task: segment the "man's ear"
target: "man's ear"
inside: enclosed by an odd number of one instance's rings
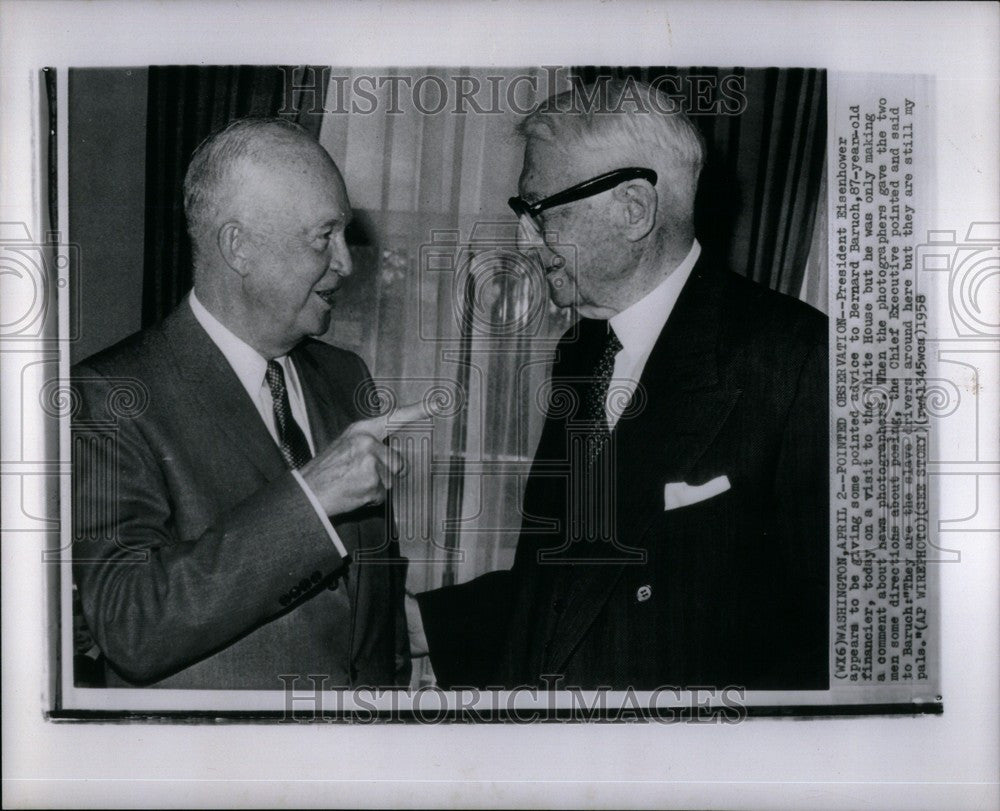
[[[631,241],[636,242],[647,236],[654,227],[656,220],[658,197],[654,187],[646,181],[636,180],[620,186],[616,191],[616,195],[621,202],[625,220],[624,224],[626,237]]]
[[[227,264],[241,276],[246,276],[250,270],[250,261],[252,253],[252,245],[246,228],[237,220],[225,222],[218,231],[217,240],[220,253]]]

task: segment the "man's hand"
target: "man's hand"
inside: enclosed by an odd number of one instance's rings
[[[396,476],[403,470],[404,461],[398,452],[384,444],[385,438],[390,434],[412,423],[427,419],[432,415],[424,404],[418,403],[398,408],[388,414],[355,422],[348,426],[334,442],[300,469],[302,477],[315,494],[328,515],[333,516],[350,512],[361,507],[382,503]]]

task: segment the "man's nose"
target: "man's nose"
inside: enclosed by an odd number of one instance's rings
[[[343,234],[340,234],[337,239],[331,254],[330,269],[342,277],[347,277],[351,275],[353,271],[353,262],[351,256],[350,251]]]

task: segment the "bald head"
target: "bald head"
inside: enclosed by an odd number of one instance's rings
[[[281,118],[251,118],[237,120],[206,138],[194,152],[184,180],[184,208],[193,249],[195,269],[210,264],[220,227],[229,219],[244,219],[262,202],[247,185],[249,179],[264,180],[264,175],[302,171],[314,171],[320,165],[336,174],[336,168],[326,153],[301,126]]]
[[[299,126],[279,119],[248,119],[237,121],[205,140],[194,154],[184,184],[186,214],[194,252],[195,292],[200,302],[229,329],[265,357],[277,357],[291,350],[303,337],[322,334],[329,326],[335,290],[353,268],[344,232],[352,214],[343,178],[325,150]]]

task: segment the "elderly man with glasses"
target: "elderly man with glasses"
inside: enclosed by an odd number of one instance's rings
[[[418,596],[434,670],[442,686],[515,686],[640,688],[740,685],[752,689],[826,689],[828,685],[828,515],[827,323],[822,313],[725,270],[694,237],[695,198],[705,153],[702,137],[682,113],[666,114],[670,102],[647,84],[609,82],[603,94],[564,93],[547,100],[521,123],[526,145],[518,196],[509,201],[520,222],[520,248],[543,267],[552,301],[582,316],[558,345],[551,376],[551,404],[524,493],[522,528],[513,568]]]

